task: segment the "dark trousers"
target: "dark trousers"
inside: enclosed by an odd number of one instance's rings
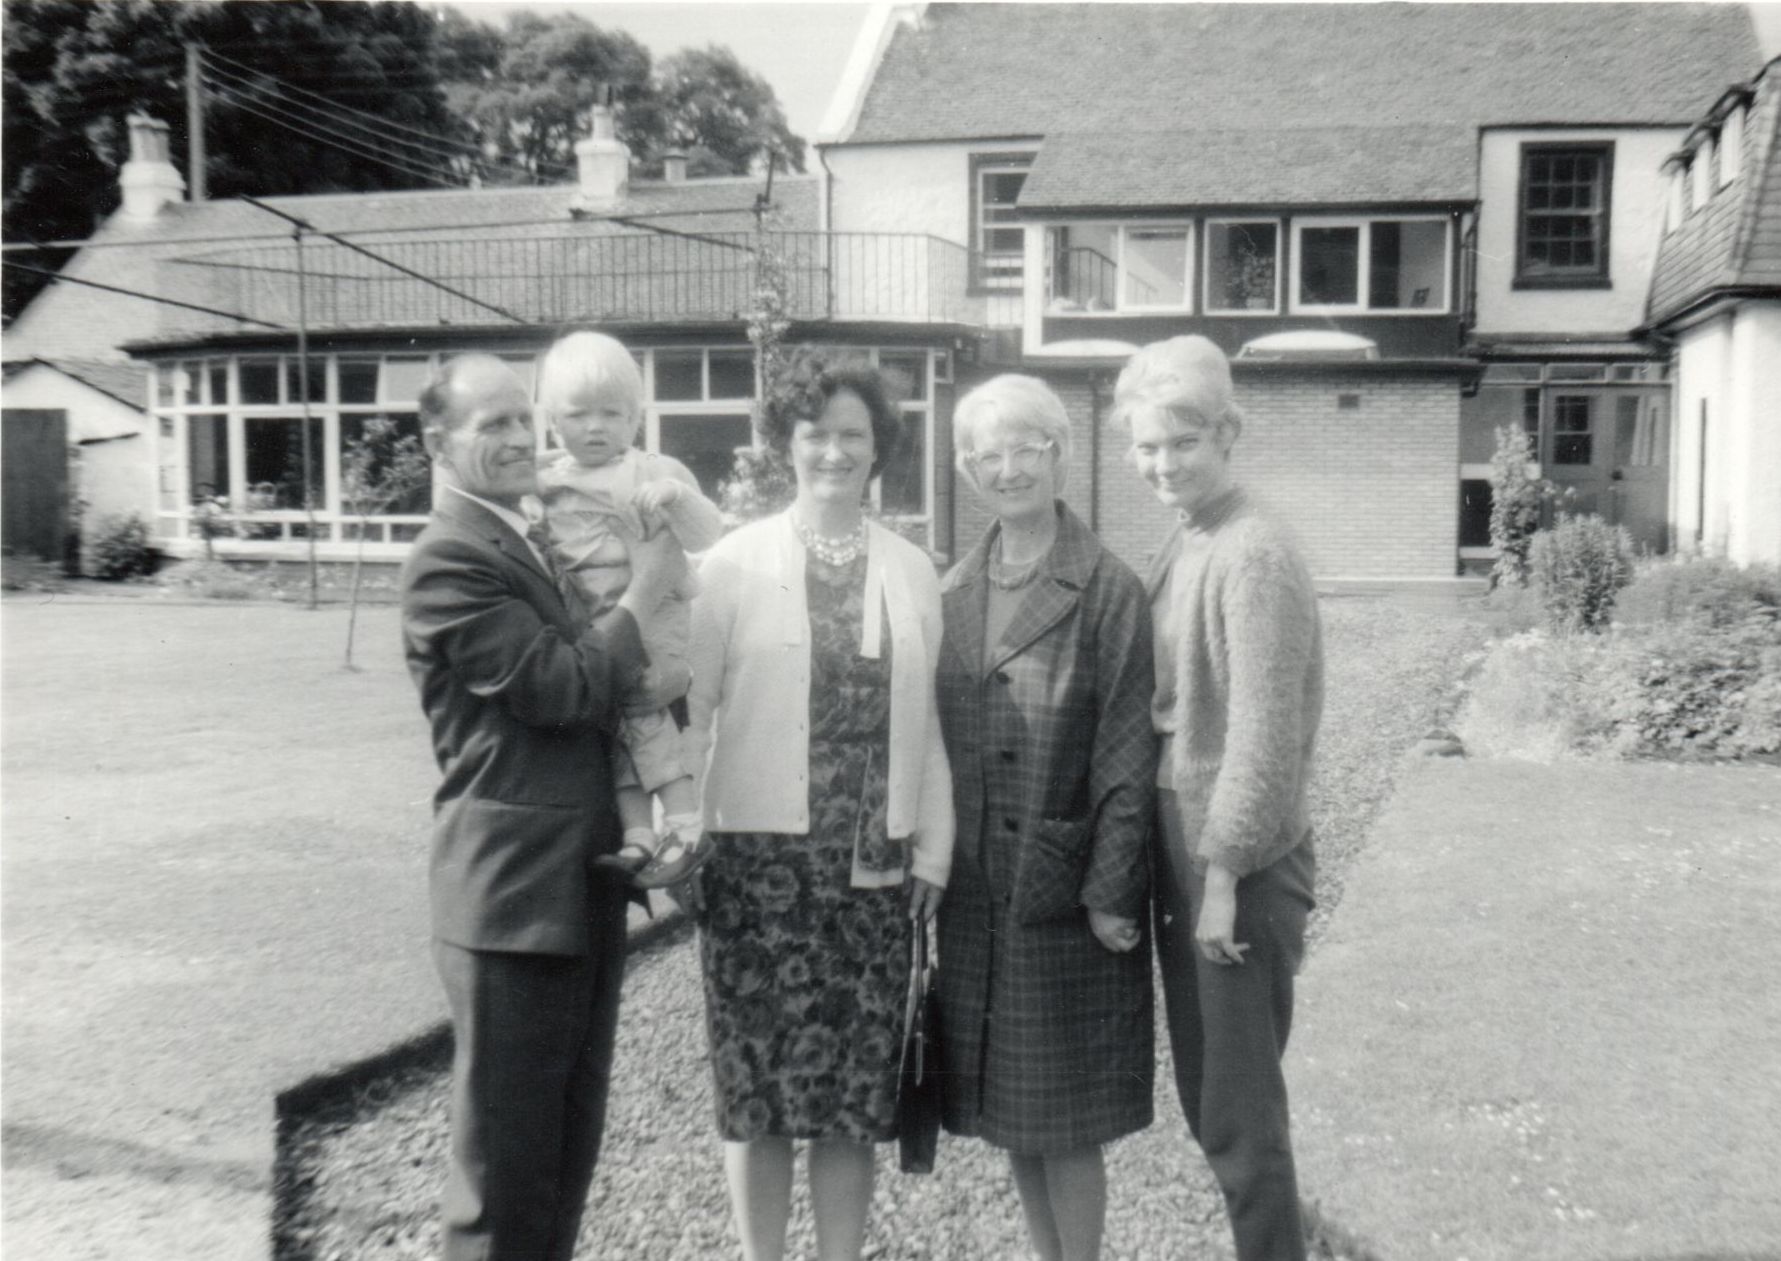
[[[601,1144],[625,950],[625,914],[616,897],[611,915],[602,916],[592,954],[572,956],[476,951],[436,941],[435,960],[449,1001],[455,1038],[450,1169],[443,1201],[443,1261],[570,1261]]]
[[[1291,1027],[1294,976],[1302,958],[1306,918],[1311,905],[1314,862],[1309,838],[1277,862],[1238,881],[1236,941],[1250,945],[1242,965],[1218,965],[1207,960],[1195,946],[1193,935],[1205,881],[1192,867],[1172,792],[1159,792],[1155,932],[1179,1096],[1188,1122],[1225,1196],[1240,1261],[1303,1261],[1306,1255],[1290,1136],[1287,1093],[1280,1063]]]

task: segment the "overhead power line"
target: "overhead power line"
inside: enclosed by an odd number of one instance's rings
[[[287,326],[236,313],[147,292],[74,277],[59,272],[7,260],[3,265],[21,271],[49,278],[53,282],[70,283],[177,307],[282,331],[289,331]]]
[[[384,164],[394,169],[448,188],[463,188],[466,184],[441,176],[437,170],[425,168],[412,161],[387,152],[379,152],[354,138],[333,132],[324,135],[319,125],[302,121],[295,115],[289,115],[275,106],[265,106],[234,91],[225,90],[221,93],[228,98],[231,105],[319,144],[335,148],[361,158]]]
[[[500,315],[518,324],[527,324],[526,320],[501,307],[464,292],[421,272],[394,261],[333,233],[318,230],[305,220],[250,197],[242,197],[247,203],[296,225],[300,230],[309,231],[403,274],[433,286],[453,296]]]
[[[286,79],[253,68],[221,54],[208,53],[213,71],[229,75],[238,80],[254,76],[270,79],[288,92],[310,98],[319,104],[310,107],[322,112],[338,115],[351,115],[367,121],[357,125],[373,127],[379,135],[385,135],[392,130],[412,136],[430,145],[480,157],[480,147],[476,142],[458,139],[388,120],[371,113],[345,106],[323,94],[297,86]],[[564,163],[541,162],[538,169],[565,172],[570,168]],[[509,163],[497,162],[493,164],[519,171],[525,170]]]

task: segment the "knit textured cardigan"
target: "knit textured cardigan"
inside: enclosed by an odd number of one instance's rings
[[[804,835],[809,831],[809,756],[810,634],[805,582],[805,553],[786,512],[742,527],[724,538],[705,555],[699,570],[700,594],[694,601],[687,741],[694,765],[702,767],[703,816],[707,829]],[[954,835],[951,776],[939,727],[933,684],[942,635],[939,583],[933,564],[919,548],[872,521],[867,528],[866,608],[860,652],[869,658],[881,654],[881,626],[887,622],[891,645],[887,826],[891,839],[910,838],[913,874],[941,887],[950,875]],[[903,871],[869,872],[855,865],[856,888],[901,882]]]
[[[1174,736],[1169,742],[1169,777],[1196,868],[1215,862],[1242,876],[1269,866],[1303,840],[1309,831],[1307,792],[1324,691],[1321,633],[1314,588],[1298,547],[1288,531],[1261,514],[1239,488],[1223,496],[1177,528],[1154,560],[1147,585],[1153,597],[1174,568],[1168,614],[1158,625],[1172,625],[1175,638]]]

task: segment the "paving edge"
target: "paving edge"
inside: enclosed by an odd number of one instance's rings
[[[449,1063],[452,1037],[449,1020],[436,1023],[373,1054],[309,1075],[274,1095],[274,1149],[266,1255],[276,1261],[309,1261],[310,1250],[289,1240],[283,1226],[293,1218],[297,1184],[297,1162],[293,1138],[309,1119],[325,1110],[342,1104],[364,1085],[410,1069]],[[627,956],[669,944],[691,924],[677,907],[671,907],[627,934]]]

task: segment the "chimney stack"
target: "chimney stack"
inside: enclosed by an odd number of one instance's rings
[[[663,181],[669,183],[684,183],[687,178],[688,155],[684,152],[677,149],[666,152],[663,156]]]
[[[579,190],[574,200],[574,208],[583,211],[609,210],[622,200],[627,190],[631,155],[629,150],[616,139],[614,115],[607,105],[596,105],[593,110],[593,131],[591,136],[576,143]]]
[[[184,178],[170,160],[169,128],[167,124],[141,113],[132,113],[128,118],[130,157],[121,170],[119,179],[125,217],[138,220],[152,220],[165,204],[183,201],[186,186]]]

